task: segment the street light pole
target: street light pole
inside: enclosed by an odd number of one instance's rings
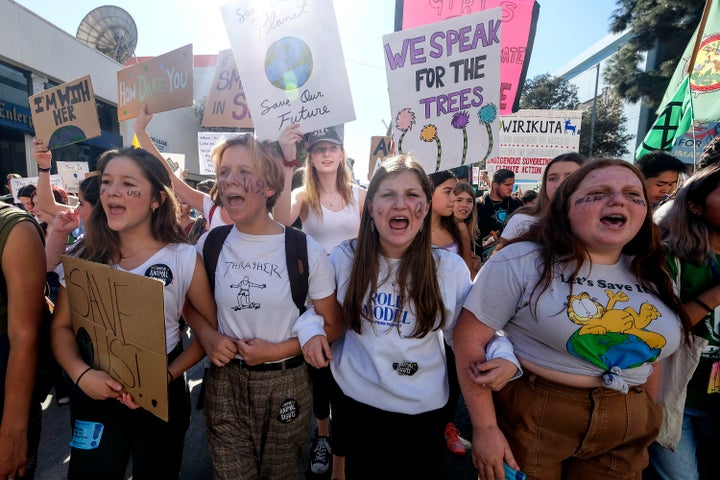
[[[598,62],[596,66],[596,74],[595,85],[591,117],[590,135],[589,146],[589,156],[592,157],[593,155],[594,133],[596,117],[597,101],[598,89],[599,81],[600,63]]]

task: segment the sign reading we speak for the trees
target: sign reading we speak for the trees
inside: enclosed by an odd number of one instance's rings
[[[497,121],[500,92],[501,8],[494,8],[383,36],[385,60],[393,123],[393,133],[399,153],[413,153],[428,173],[481,162],[497,155]]]

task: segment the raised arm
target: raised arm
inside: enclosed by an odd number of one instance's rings
[[[297,154],[297,143],[302,142],[303,137],[298,124],[294,124],[287,127],[282,133],[278,142],[281,148],[284,160],[285,181],[283,190],[276,201],[273,212],[273,216],[275,220],[287,226],[291,226],[297,219],[300,214],[301,202],[297,202],[297,193],[292,191],[292,182],[295,166],[293,164]]]
[[[51,152],[44,144],[41,140],[35,139],[32,153],[34,158],[37,163],[39,172],[38,176],[36,201],[38,208],[54,216],[68,208],[66,204],[56,203],[52,190],[50,178],[50,170],[52,162],[52,156]]]
[[[28,449],[27,437],[28,433],[28,421],[38,360],[38,343],[44,297],[44,288],[46,277],[42,240],[36,227],[30,221],[22,221],[13,227],[9,235],[2,253],[2,272],[7,285],[8,330],[9,352],[5,381],[4,405],[0,425],[0,478],[12,478],[24,475]]]
[[[162,154],[157,148],[147,132],[147,127],[154,115],[147,113],[147,106],[142,103],[140,111],[133,125],[134,130],[141,147],[150,152],[159,159],[169,173],[172,180],[172,186],[177,196],[199,212],[203,212],[203,200],[206,195],[202,192],[193,188],[176,176],[169,164]]]

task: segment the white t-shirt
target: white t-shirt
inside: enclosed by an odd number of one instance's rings
[[[214,203],[212,199],[207,193],[201,192],[203,195],[203,217],[207,220],[208,224],[208,230],[209,230],[218,226],[227,225],[227,224],[222,218],[221,213],[222,207]],[[213,209],[213,206],[217,206]]]
[[[299,311],[293,302],[286,264],[285,247],[285,234],[259,235],[244,234],[234,226],[226,238],[219,256],[215,276],[215,298],[217,306],[219,332],[236,339],[260,339],[274,343],[279,343],[298,336],[295,323],[299,316]],[[310,299],[322,299],[332,294],[336,288],[333,269],[322,247],[308,236],[307,245],[309,270],[308,295]],[[208,234],[204,234],[195,245],[200,255]]]
[[[508,240],[508,241],[518,237],[529,229],[533,225],[537,222],[537,217],[532,216],[524,213],[514,213],[507,222],[501,234],[501,238]]]
[[[657,297],[645,291],[629,270],[631,258],[624,256],[614,265],[584,264],[574,282],[571,296],[567,279],[572,269],[566,268],[554,277],[549,288],[541,294],[535,310],[535,296],[531,295],[541,273],[539,246],[531,241],[507,245],[488,260],[477,276],[464,306],[489,327],[504,330],[514,346],[516,355],[549,369],[572,374],[603,377],[610,371],[620,381],[631,386],[645,383],[652,370],[651,363],[667,356],[677,349],[681,340],[681,324],[676,314]]]
[[[386,411],[408,414],[417,414],[442,408],[448,401],[448,385],[444,337],[450,338],[463,302],[471,284],[469,270],[461,257],[442,249],[433,249],[445,311],[446,321],[444,329],[430,332],[423,338],[404,337],[414,330],[416,321],[413,304],[406,304],[401,312],[397,311],[398,293],[393,280],[399,260],[380,257],[379,279],[391,278],[378,285],[376,294],[372,302],[373,322],[363,321],[362,335],[347,329],[343,338],[332,344],[331,370],[335,380],[345,394],[358,401]],[[329,255],[335,269],[338,286],[338,299],[342,305],[346,294],[354,255],[352,239],[341,244]],[[402,323],[399,334],[395,321],[399,316]]]
[[[131,270],[126,270],[116,265],[111,266],[118,270],[161,280],[165,283],[164,294],[164,302],[166,345],[167,354],[171,352],[177,345],[180,340],[179,331],[179,321],[187,292],[190,286],[193,276],[197,258],[197,254],[193,245],[187,244],[170,244],[161,249],[139,266]],[[62,286],[66,286],[63,267],[61,262],[58,271]]]

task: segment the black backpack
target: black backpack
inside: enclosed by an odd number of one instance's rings
[[[285,246],[286,262],[293,300],[301,315],[306,309],[305,303],[308,291],[309,268],[308,263],[306,234],[296,229],[289,227],[285,227]],[[203,260],[210,284],[211,289],[214,293],[215,285],[215,273],[219,255],[224,242],[234,225],[224,225],[210,230],[203,246]]]

